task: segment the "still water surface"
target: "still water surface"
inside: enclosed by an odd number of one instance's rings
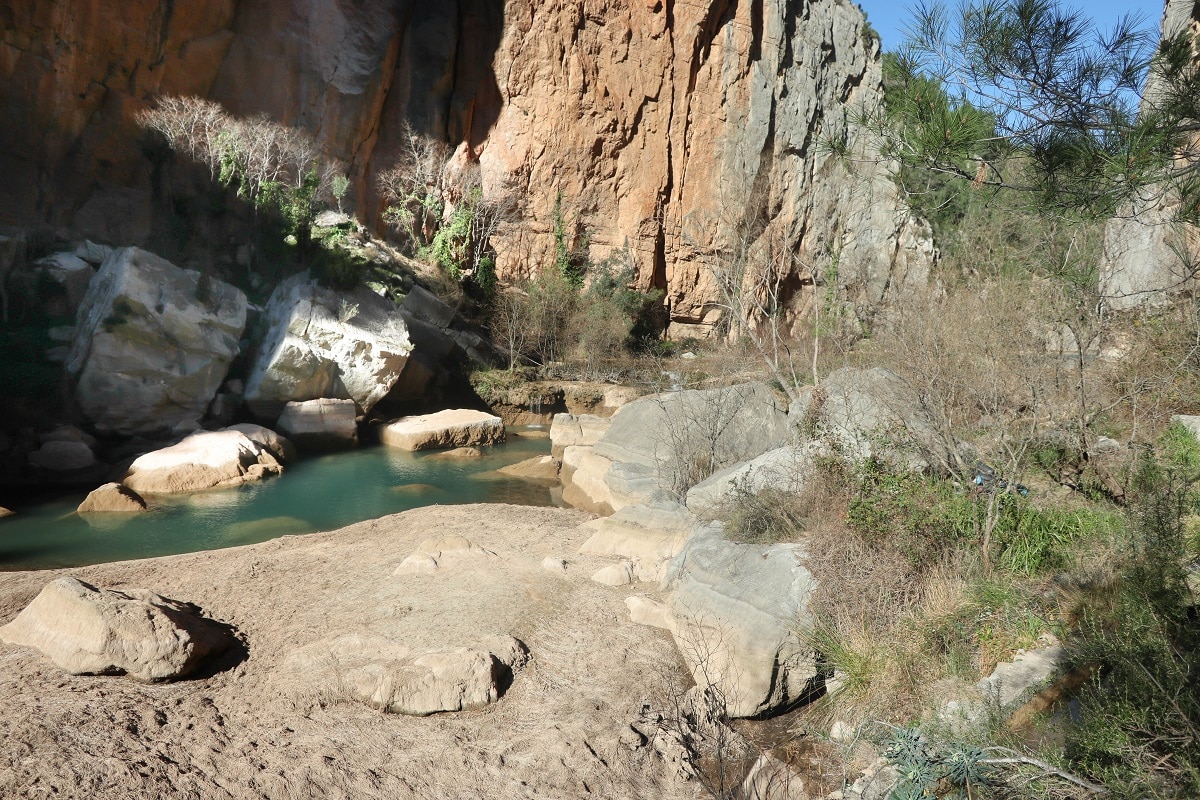
[[[413,508],[435,504],[506,503],[541,506],[553,504],[549,488],[494,473],[499,467],[550,451],[549,440],[510,436],[507,444],[483,449],[483,459],[445,459],[430,453],[413,453],[382,446],[303,459],[279,477],[241,487],[156,499],[151,511],[131,516],[90,515],[86,520],[73,512],[84,495],[30,509],[0,521],[0,570],[52,568],[157,556],[251,544],[286,535],[329,530]]]

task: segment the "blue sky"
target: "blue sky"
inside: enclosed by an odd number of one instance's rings
[[[866,13],[869,21],[882,37],[884,51],[896,49],[903,41],[903,30],[911,18],[910,9],[916,6],[915,0],[858,0],[859,5]],[[1087,3],[1071,2],[1067,6],[1081,9],[1094,20],[1101,30],[1108,31],[1119,16],[1132,12],[1140,13],[1144,25],[1157,31],[1163,10],[1163,3],[1139,1],[1129,2],[1118,2],[1114,0],[1091,0]]]

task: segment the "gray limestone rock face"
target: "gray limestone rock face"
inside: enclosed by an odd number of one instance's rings
[[[670,476],[663,474],[689,459],[703,458],[712,462],[711,466],[718,469],[749,459],[788,443],[789,431],[786,407],[763,383],[750,383],[720,389],[679,391],[641,398],[622,407],[612,417],[608,428],[594,446],[595,453],[616,462],[639,465],[659,473],[659,487],[670,488]]]
[[[200,615],[198,608],[142,589],[105,590],[70,577],[61,577],[52,582],[10,623],[0,628],[0,640],[37,649],[70,674],[125,674],[144,681],[162,681],[184,677],[193,672],[208,659],[227,650],[234,640],[226,629]]]
[[[368,412],[396,384],[412,351],[407,325],[395,304],[362,286],[348,293],[321,288],[312,278],[302,274],[285,280],[273,292],[265,312],[266,329],[245,388],[245,402],[255,416],[274,423],[286,403],[328,398],[354,400],[359,416]]]
[[[957,444],[941,436],[913,387],[896,374],[881,368],[864,369],[847,367],[832,372],[817,388],[809,387],[789,409],[789,416],[797,429],[824,441],[843,457],[853,462],[876,456],[898,468],[916,471],[934,470],[945,471],[957,464]]]
[[[92,280],[78,312],[76,333],[65,364],[76,408],[101,432],[129,435],[195,430],[239,351],[238,343],[246,323],[246,298],[240,290],[191,270],[184,270],[149,252],[134,247],[112,251]]]
[[[685,497],[688,510],[698,513],[715,509],[743,494],[757,495],[766,489],[775,489],[793,493],[801,491],[812,477],[815,468],[814,459],[817,454],[826,452],[827,448],[819,443],[809,443],[803,446],[790,446],[769,451],[754,459],[721,470],[690,489]]]
[[[675,624],[673,636],[698,685],[717,688],[731,717],[755,717],[786,707],[807,693],[819,678],[814,655],[802,642],[800,631],[811,625],[807,602],[815,586],[811,575],[800,562],[803,551],[799,545],[752,545],[732,543],[723,537],[719,524],[699,528],[671,563],[663,584],[664,590],[674,590],[669,603]]]
[[[1108,308],[1119,310],[1164,304],[1171,296],[1194,286],[1194,262],[1200,251],[1200,229],[1175,221],[1181,206],[1178,193],[1166,187],[1148,187],[1145,191],[1105,225],[1103,247],[1099,267],[1101,293]],[[1191,0],[1167,0],[1161,23],[1162,38],[1171,37],[1200,21],[1200,11]],[[1162,93],[1160,78],[1152,73],[1147,80],[1142,102],[1152,101]]]

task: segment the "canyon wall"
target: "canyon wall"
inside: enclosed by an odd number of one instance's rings
[[[536,0],[372,3],[361,0],[172,0],[132,0],[117,7],[95,0],[10,0],[0,11],[0,196],[0,224],[28,225],[43,221],[78,234],[136,242],[147,235],[156,199],[155,164],[131,116],[160,93],[207,96],[239,115],[259,114],[313,131],[329,154],[349,165],[358,216],[375,223],[380,210],[372,175],[395,162],[405,125],[456,146],[458,161],[479,161],[485,192],[513,191],[521,202],[523,220],[502,230],[495,242],[501,274],[529,274],[549,263],[556,198],[575,244],[587,244],[594,259],[627,247],[638,264],[638,284],[663,290],[674,336],[706,334],[719,315],[719,296],[706,266],[725,231],[751,226],[756,236],[789,254],[790,273],[783,290],[799,312],[811,298],[814,275],[833,276],[864,317],[924,285],[933,254],[925,227],[908,215],[883,167],[857,146],[849,109],[879,101],[881,78],[877,43],[856,6],[839,0],[641,0]],[[825,140],[845,142],[861,157],[852,173],[820,145]]]

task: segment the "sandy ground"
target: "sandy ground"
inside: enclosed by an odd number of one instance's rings
[[[615,589],[592,583],[588,576],[608,561],[578,555],[587,534],[576,529],[588,516],[569,510],[490,505],[423,508],[325,533],[279,539],[248,547],[55,571],[0,573],[0,625],[14,617],[54,576],[67,573],[104,588],[139,587],[199,605],[207,616],[234,626],[246,647],[203,676],[172,684],[141,684],[124,677],[67,675],[35,651],[0,643],[0,797],[73,798],[679,798],[696,796],[697,788],[678,777],[678,765],[654,753],[630,728],[645,704],[664,706],[679,689],[682,671],[668,634],[629,622],[623,597],[652,590],[646,584]],[[352,701],[289,666],[289,653],[339,636],[358,632],[422,646],[469,646],[488,634],[512,634],[529,645],[532,659],[497,703],[481,710],[419,718],[381,713]],[[496,556],[461,560],[438,574],[393,576],[395,567],[426,538],[460,533]],[[566,575],[556,575],[540,567],[546,555],[569,560]]]

